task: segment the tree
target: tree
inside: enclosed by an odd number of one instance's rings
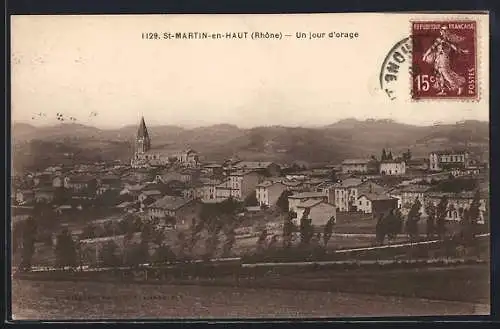
[[[217,250],[219,243],[219,232],[216,230],[211,231],[213,232],[209,232],[209,236],[206,238],[205,243],[205,257],[209,258],[214,257],[215,254]]]
[[[440,200],[439,204],[437,205],[436,212],[436,232],[439,238],[439,239],[443,239],[446,233],[446,228],[445,223],[448,205],[448,199],[445,195]]]
[[[455,178],[451,173],[447,180],[439,181],[434,181],[434,186],[429,190],[431,191],[449,193],[458,193],[464,191],[472,191],[478,188],[478,184],[476,179],[464,178],[459,177]]]
[[[192,252],[198,241],[200,240],[201,236],[201,232],[205,226],[205,222],[201,220],[193,225],[192,226],[191,231],[191,235],[188,247],[189,252]]]
[[[386,217],[384,222],[384,226],[385,232],[388,238],[392,240],[396,238],[397,234],[401,233],[402,225],[402,215],[399,209],[391,209],[389,213]]]
[[[337,182],[338,179],[336,170],[331,170],[329,177],[330,181],[333,182]]]
[[[184,232],[179,232],[177,235],[177,242],[179,247],[178,252],[177,258],[178,258],[182,259],[186,257],[187,241],[185,240],[187,240],[185,235]]]
[[[94,254],[90,248],[88,248],[84,247],[84,243],[81,242],[83,241],[78,240],[75,242],[78,258],[78,264],[80,267],[80,269],[83,264],[89,264],[94,261],[93,258],[93,254]]]
[[[418,227],[418,223],[420,219],[421,213],[420,214],[421,205],[420,200],[419,202],[418,197],[413,204],[408,215],[406,226],[406,229],[411,241],[415,241],[418,238],[419,234]]]
[[[326,247],[333,233],[333,229],[335,222],[335,218],[332,216],[327,222],[324,227],[323,234],[323,238],[324,246]]]
[[[391,151],[390,151],[387,156],[387,160],[393,160],[393,156]]]
[[[13,255],[17,250],[22,248],[23,244],[23,229],[22,222],[14,222],[12,228],[12,249]]]
[[[36,221],[38,224],[39,228],[45,228],[43,229],[53,228],[57,227],[58,223],[57,222],[56,215],[53,209],[52,205],[48,204],[41,203],[36,203],[32,213],[36,215]]]
[[[378,217],[375,229],[376,237],[377,244],[382,245],[384,244],[385,236],[386,236],[385,219],[383,214],[379,214],[379,217]]]
[[[242,211],[242,205],[243,204],[232,198],[229,198],[220,203],[208,204],[203,204],[201,210],[200,215],[200,219],[204,224],[209,229],[215,225],[221,225],[221,218],[226,220],[229,222],[232,218],[232,216]]]
[[[232,249],[236,240],[236,234],[235,236],[234,226],[231,225],[229,229],[226,230],[225,235],[225,239],[223,247],[222,255],[223,257],[227,257],[229,256]]]
[[[302,217],[300,221],[300,231],[301,245],[304,246],[309,246],[310,244],[311,239],[313,235],[312,219],[308,218],[310,210],[310,208],[306,208]]]
[[[22,247],[20,269],[23,270],[30,270],[32,263],[32,258],[35,252],[35,245],[37,230],[37,224],[33,217],[29,217],[24,223],[22,231]]]
[[[251,194],[246,197],[244,201],[244,205],[248,207],[253,206],[258,206],[259,204],[259,203],[256,196],[256,191],[253,191]]]
[[[285,190],[287,191],[283,191],[276,203],[277,207],[284,213],[286,213],[290,210],[289,209],[288,197],[293,194],[292,193],[291,191]]]
[[[126,265],[133,266],[137,266],[141,264],[149,262],[149,246],[147,242],[142,241],[139,243],[133,243],[126,246],[125,253],[125,257],[124,261]]]
[[[116,254],[118,247],[114,241],[110,240],[104,244],[100,253],[100,263],[104,266],[108,267],[112,267],[119,266],[121,262],[120,263],[120,259]]]
[[[164,231],[159,229],[155,229],[153,232],[153,243],[158,247],[162,245],[165,239],[165,235]]]
[[[412,155],[410,149],[407,149],[407,151],[403,153],[403,160],[407,161],[411,159],[412,157]]]
[[[432,239],[436,230],[436,222],[435,224],[436,218],[436,208],[434,204],[430,201],[426,204],[425,211],[428,215],[426,225],[427,237],[428,239]]]
[[[464,218],[464,213],[465,209],[463,207],[459,207],[458,209],[458,213],[460,220],[463,220]]]
[[[385,148],[383,148],[381,157],[381,161],[387,160],[387,154]]]
[[[145,223],[142,228],[141,235],[141,241],[147,243],[152,242],[152,241],[154,238],[154,230],[151,224],[149,223]]]
[[[261,252],[264,250],[267,237],[268,234],[266,229],[263,229],[260,234],[257,243],[257,252]]]
[[[283,234],[283,247],[286,248],[290,248],[292,243],[292,236],[295,231],[295,226],[292,220],[294,217],[295,213],[291,212],[289,212],[285,217],[284,215]]]
[[[134,232],[138,232],[142,231],[144,224],[142,220],[139,216],[135,215],[132,215],[132,218],[134,222]]]
[[[153,262],[158,263],[164,263],[173,262],[177,260],[177,258],[175,254],[168,245],[162,244],[155,251],[152,258],[153,258]]]
[[[478,221],[480,216],[480,194],[477,190],[470,205],[469,209],[464,211],[465,215],[464,216],[462,228],[462,234],[466,242],[470,242],[474,240],[477,232]]]
[[[134,232],[133,232],[129,230],[127,230],[124,235],[124,245],[125,247],[132,241],[134,236]]]
[[[131,214],[127,214],[118,224],[120,232],[124,234],[130,233],[132,234],[136,232],[140,231],[140,227],[137,226],[136,220],[135,216]],[[140,217],[139,220],[140,222]]]
[[[279,236],[275,234],[276,235],[273,235],[268,245],[268,249],[272,249],[275,248],[278,242]]]
[[[113,222],[109,221],[108,221],[104,224],[104,228],[105,236],[114,236],[115,234],[115,226]]]
[[[65,266],[74,267],[77,265],[77,255],[75,243],[72,238],[71,234],[68,229],[64,229],[56,238],[56,244],[55,249],[56,263],[58,267],[67,267]]]
[[[403,219],[403,215],[400,209],[398,208],[396,208],[394,212],[394,213],[396,217],[396,221],[394,227],[396,234],[398,234],[402,233],[403,229],[403,223],[404,223]]]

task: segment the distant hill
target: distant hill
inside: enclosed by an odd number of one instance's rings
[[[311,163],[338,162],[349,157],[368,157],[372,155],[379,156],[382,148],[390,149],[395,155],[409,148],[415,156],[423,156],[433,150],[467,146],[482,151],[487,151],[489,144],[489,126],[488,122],[466,121],[455,124],[432,126],[417,126],[399,123],[389,120],[366,120],[346,119],[336,123],[316,128],[309,128],[274,126],[243,129],[233,125],[224,124],[188,129],[176,126],[148,126],[153,148],[159,148],[173,151],[189,147],[196,149],[207,159],[218,161],[233,156],[249,160],[258,159],[285,162],[299,160]],[[59,162],[67,158],[69,154],[78,154],[78,158],[69,161],[86,159],[91,160],[130,159],[137,126],[128,126],[117,129],[103,129],[77,124],[64,124],[46,127],[37,127],[22,123],[13,123],[12,130],[14,164],[17,169],[29,168],[51,162]]]

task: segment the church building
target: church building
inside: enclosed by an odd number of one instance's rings
[[[199,164],[198,155],[196,151],[189,149],[186,151],[177,152],[169,150],[155,149],[151,145],[151,140],[145,122],[144,117],[141,118],[136,137],[134,147],[134,153],[130,163],[133,168],[140,168],[164,166],[172,162],[176,162],[186,167],[197,167]]]

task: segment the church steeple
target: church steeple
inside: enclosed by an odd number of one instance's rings
[[[138,130],[136,140],[136,152],[139,153],[144,153],[148,151],[151,147],[151,142],[145,122],[144,117],[141,117],[141,119]]]

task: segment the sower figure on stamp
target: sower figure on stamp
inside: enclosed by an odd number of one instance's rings
[[[450,91],[456,91],[457,95],[461,95],[463,91],[463,86],[467,80],[455,72],[451,67],[450,62],[451,53],[453,51],[459,54],[468,54],[470,51],[458,47],[457,44],[463,41],[465,38],[449,32],[446,26],[442,26],[440,32],[440,37],[437,38],[429,49],[424,53],[423,58],[424,61],[430,64],[434,63],[434,69],[436,72],[436,81],[434,87],[439,90],[438,95],[446,95],[446,88]]]

